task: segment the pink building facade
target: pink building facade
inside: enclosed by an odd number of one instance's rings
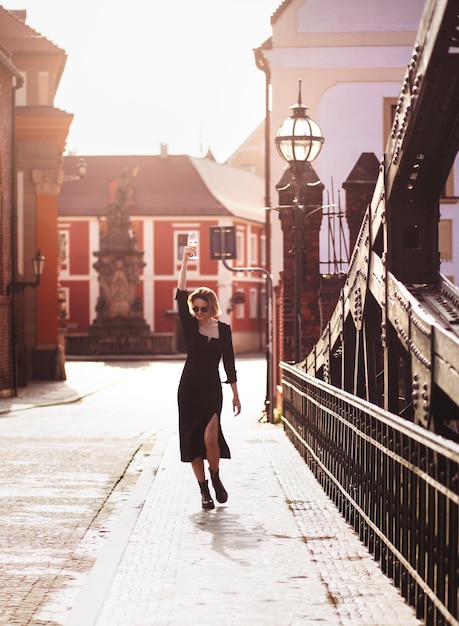
[[[59,293],[61,330],[66,335],[86,334],[95,316],[99,289],[98,274],[94,267],[100,236],[105,230],[107,208],[116,187],[117,177],[128,168],[138,168],[130,208],[131,230],[143,255],[144,265],[137,294],[141,299],[144,317],[157,339],[158,351],[175,352],[183,349],[177,318],[175,295],[178,272],[188,231],[197,230],[199,238],[199,260],[189,265],[188,284],[189,289],[205,284],[215,290],[219,297],[223,313],[221,319],[232,324],[235,349],[239,352],[256,352],[265,350],[266,334],[266,281],[262,274],[255,271],[231,272],[219,261],[210,259],[210,228],[216,226],[235,226],[238,258],[232,262],[235,268],[250,267],[264,267],[266,246],[264,230],[263,180],[253,174],[215,163],[212,159],[196,159],[184,156],[165,155],[133,157],[87,157],[87,177],[63,185],[60,198],[59,221]],[[76,157],[65,157],[65,171],[73,171],[76,167]]]

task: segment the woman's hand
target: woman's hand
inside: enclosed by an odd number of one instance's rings
[[[186,282],[187,266],[189,258],[195,254],[195,248],[190,246],[185,246],[183,250],[183,259],[179,273],[177,287],[180,290],[186,290]]]
[[[192,246],[185,246],[183,252],[183,259],[184,261],[188,261],[190,258],[196,254],[196,248]]]
[[[234,395],[233,398],[233,411],[235,417],[241,413],[241,403],[238,395]]]

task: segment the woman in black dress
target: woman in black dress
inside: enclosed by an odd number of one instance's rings
[[[233,393],[233,409],[236,416],[241,412],[241,406],[238,391],[231,332],[230,326],[216,319],[221,312],[217,297],[214,291],[205,287],[198,288],[189,295],[186,289],[186,272],[188,260],[195,252],[194,247],[186,246],[183,255],[183,260],[179,275],[176,296],[187,349],[187,355],[178,390],[180,452],[182,462],[190,462],[200,487],[202,499],[202,508],[213,509],[215,505],[209,491],[208,481],[205,476],[204,459],[208,460],[211,480],[216,494],[217,501],[221,503],[227,502],[228,495],[219,477],[219,458],[230,458],[230,452],[221,428],[222,386],[219,371],[219,364],[222,357],[225,371]]]

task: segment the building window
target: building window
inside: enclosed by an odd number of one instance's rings
[[[444,187],[441,194],[441,200],[444,202],[457,202],[457,198],[455,197],[454,182],[454,167],[452,167]]]
[[[386,147],[391,131],[393,123],[395,116],[398,98],[390,97],[385,97],[383,100],[383,152],[385,151]]]
[[[239,303],[235,304],[235,315],[237,319],[244,319],[245,315],[245,304],[243,303]]]
[[[260,293],[260,316],[262,319],[266,319],[267,315],[267,297],[266,290],[262,289]]]
[[[22,75],[24,80],[22,87],[18,89],[15,93],[15,102],[16,106],[26,106],[27,104],[27,73],[25,72],[21,72]]]
[[[49,99],[49,72],[40,71],[38,74],[38,105],[46,105],[50,104]]]
[[[441,261],[452,261],[453,259],[452,229],[452,219],[440,219],[438,227],[439,247],[440,257]]]
[[[250,319],[257,319],[258,317],[258,292],[256,288],[251,288],[249,294],[249,315]]]
[[[267,236],[263,235],[260,238],[260,262],[262,267],[266,267],[266,237]]]
[[[250,234],[250,253],[249,266],[253,267],[258,265],[258,257],[257,242],[257,238],[255,234]]]
[[[69,230],[60,230],[58,233],[58,250],[59,272],[61,276],[68,276],[70,272],[69,263]]]
[[[236,264],[239,266],[243,266],[245,265],[244,242],[244,234],[241,232],[237,232],[236,235],[236,247],[237,255]]]
[[[70,301],[70,291],[68,287],[58,286],[58,310],[59,318],[62,322],[69,319]]]
[[[176,257],[177,261],[182,261],[183,257],[183,253],[184,249],[187,244],[188,233],[177,233],[176,236]]]

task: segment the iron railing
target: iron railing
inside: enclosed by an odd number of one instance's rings
[[[309,375],[293,365],[281,362],[283,395],[283,420],[285,431],[315,475],[322,487],[374,556],[385,574],[389,576],[409,603],[415,608],[417,616],[429,625],[459,625],[458,621],[459,445],[441,437]]]

